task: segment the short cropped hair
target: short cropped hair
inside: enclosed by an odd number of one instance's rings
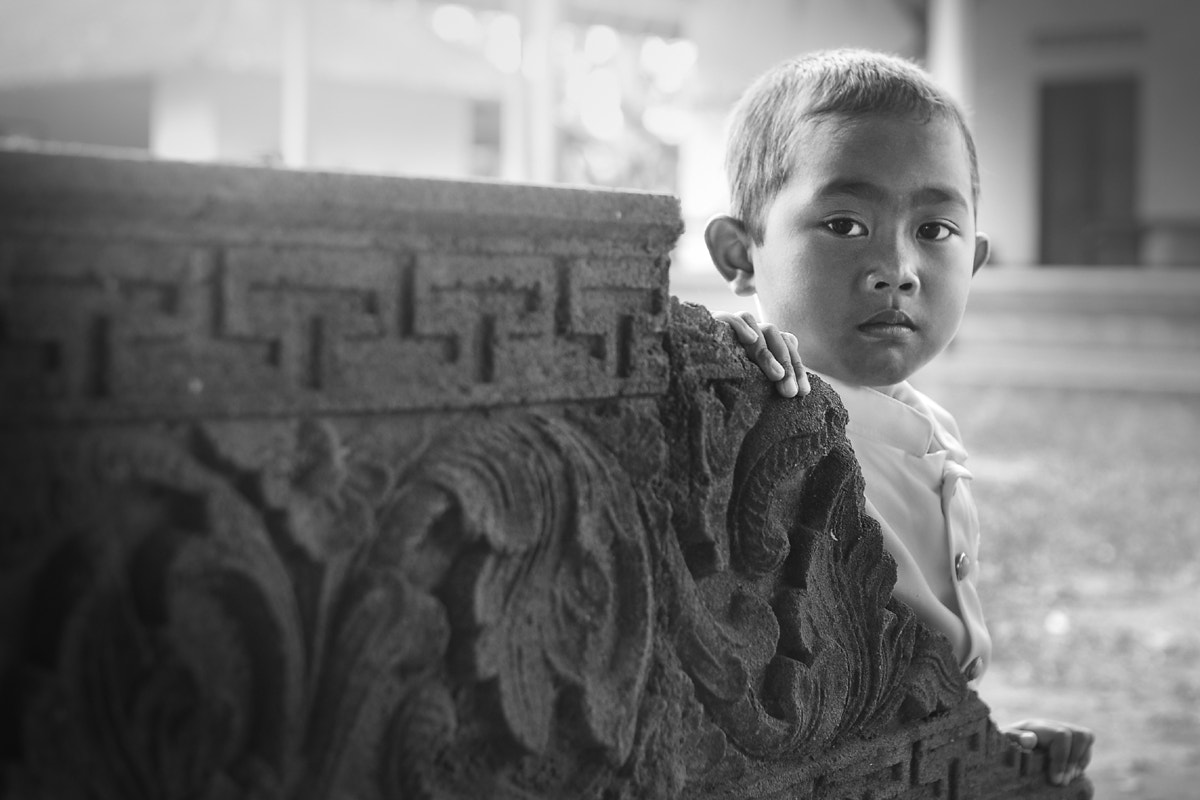
[[[899,57],[864,50],[844,49],[810,53],[778,64],[751,84],[734,107],[729,124],[725,167],[731,195],[731,214],[742,221],[755,244],[762,244],[765,233],[765,216],[770,204],[791,178],[807,122],[829,116],[862,117],[879,114],[914,115],[927,122],[937,118],[951,120],[961,129],[969,156],[973,205],[979,200],[979,176],[975,144],[961,107],[917,65]]]

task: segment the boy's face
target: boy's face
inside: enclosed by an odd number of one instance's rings
[[[748,254],[753,267],[752,282],[763,318],[796,335],[805,366],[852,384],[884,387],[906,379],[945,348],[959,328],[967,300],[971,276],[987,257],[987,239],[975,231],[969,159],[963,135],[953,121],[937,119],[926,122],[894,115],[851,119],[830,118],[811,123],[794,175],[767,210],[763,245],[749,244]]]

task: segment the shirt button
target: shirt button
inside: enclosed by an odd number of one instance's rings
[[[970,572],[972,564],[970,556],[967,553],[963,552],[958,554],[955,560],[955,573],[957,580],[961,581],[965,579]]]
[[[984,664],[982,657],[976,657],[968,664],[964,670],[964,675],[967,681],[972,681],[979,677],[982,673]]]

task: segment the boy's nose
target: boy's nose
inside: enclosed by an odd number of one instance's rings
[[[915,273],[902,267],[898,267],[890,269],[874,270],[868,273],[867,278],[868,285],[872,290],[879,291],[897,290],[903,292],[914,292],[919,286],[919,281]]]
[[[866,272],[866,287],[872,291],[899,291],[908,295],[920,288],[920,280],[917,276],[917,265],[921,255],[913,250],[912,242],[906,240],[904,236],[897,231],[892,235],[884,233],[873,240]]]
[[[872,260],[868,262],[867,286],[871,291],[912,293],[919,289],[920,285],[916,267],[919,256],[907,241],[898,235],[894,237],[885,234],[878,237],[874,242],[875,246],[870,255]]]

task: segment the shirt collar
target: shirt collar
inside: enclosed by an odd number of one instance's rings
[[[877,388],[848,384],[820,373],[814,373],[833,387],[840,397],[849,417],[847,430],[897,448],[921,458],[932,451],[935,438],[935,428],[933,418],[922,396],[905,381],[893,386]]]

